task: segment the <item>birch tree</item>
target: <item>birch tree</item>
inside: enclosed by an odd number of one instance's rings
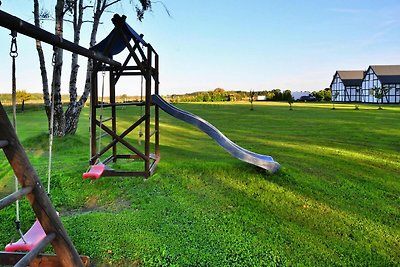
[[[50,123],[51,109],[54,113],[54,125],[53,131],[55,136],[63,136],[66,134],[74,134],[77,128],[81,111],[90,93],[90,77],[93,65],[92,60],[88,60],[86,68],[86,77],[84,89],[82,94],[78,100],[77,87],[77,79],[79,68],[78,55],[73,53],[71,59],[71,71],[69,81],[69,102],[66,110],[64,113],[61,97],[61,76],[63,64],[63,50],[56,47],[53,48],[52,64],[53,68],[52,73],[51,91],[49,85],[45,57],[41,42],[36,39],[36,45],[39,61],[42,80],[43,99],[46,113]],[[86,10],[93,11],[91,23],[92,23],[89,47],[95,46],[96,42],[97,33],[101,18],[104,13],[109,7],[118,3],[123,2],[122,0],[95,0],[94,2],[89,0],[56,0],[54,16],[55,26],[55,35],[63,38],[63,28],[66,14],[73,18],[67,21],[73,24],[74,33],[73,42],[78,45],[80,42],[81,29],[84,22],[90,22],[84,20],[84,15]],[[142,21],[146,12],[151,10],[152,0],[129,0],[129,4],[133,4],[139,21]],[[41,27],[41,19],[46,19],[50,18],[49,12],[41,10],[39,4],[39,0],[34,0],[34,16],[35,26]]]

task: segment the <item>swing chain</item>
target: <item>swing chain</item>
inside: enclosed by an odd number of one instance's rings
[[[13,30],[12,30],[10,35],[12,36],[11,42],[10,51],[9,55],[13,58],[19,57],[18,56],[18,51],[17,53],[18,48],[17,47],[17,38],[16,40],[17,35],[17,31]]]

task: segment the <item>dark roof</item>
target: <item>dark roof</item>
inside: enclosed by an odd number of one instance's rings
[[[374,72],[377,76],[381,83],[385,84],[392,83],[400,83],[400,65],[371,65],[370,67]]]
[[[136,42],[138,42],[147,47],[147,43],[142,39],[142,35],[140,35],[135,31],[125,22],[126,16],[120,16],[116,14],[112,20],[116,26],[110,33],[107,37],[91,48],[91,50],[100,52],[106,56],[111,57],[123,51],[126,47],[126,43],[123,36],[122,36],[117,27],[120,27],[123,33],[125,34],[129,41],[133,39]],[[105,53],[105,51],[107,48],[109,52]]]
[[[348,70],[342,71],[344,70],[340,71],[337,71],[334,76],[338,75],[342,81],[345,87],[346,86],[361,86],[364,75],[365,72],[362,70]],[[331,87],[333,82],[332,80]]]

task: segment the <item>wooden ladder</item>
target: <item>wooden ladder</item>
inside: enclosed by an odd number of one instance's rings
[[[26,253],[0,252],[0,265],[31,266],[89,266],[89,259],[86,257],[80,257],[72,243],[51,202],[36,172],[30,162],[15,132],[1,103],[0,104],[0,146],[9,162],[22,188],[18,191],[11,194],[0,200],[0,210],[25,196],[31,205],[47,236],[30,251]],[[53,247],[56,255],[40,254],[45,247],[50,243]]]

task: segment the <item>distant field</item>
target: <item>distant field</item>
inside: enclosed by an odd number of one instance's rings
[[[87,168],[89,154],[88,109],[83,111],[77,135],[55,139],[51,198],[63,222],[79,253],[90,256],[97,265],[128,266],[276,266],[400,266],[400,105],[384,106],[384,111],[373,105],[359,105],[360,110],[354,110],[354,105],[337,104],[334,111],[331,104],[317,103],[295,103],[291,112],[287,103],[256,102],[251,112],[249,103],[237,103],[184,103],[177,106],[202,117],[213,124],[235,143],[254,152],[273,156],[281,165],[281,171],[272,175],[233,158],[206,135],[194,128],[163,113],[160,120],[161,152],[162,159],[155,175],[146,181],[140,178],[106,178],[95,181],[82,181],[81,176]],[[46,180],[48,153],[45,115],[41,109],[18,114],[18,134],[39,174]],[[4,245],[11,240],[14,232],[14,206],[0,211],[0,244]],[[4,157],[0,155],[0,198],[14,190],[12,174]],[[141,113],[132,107],[118,110],[121,130]],[[23,200],[21,216],[24,230],[33,222],[34,216],[28,204]],[[128,137],[133,144],[138,144],[138,131]]]

